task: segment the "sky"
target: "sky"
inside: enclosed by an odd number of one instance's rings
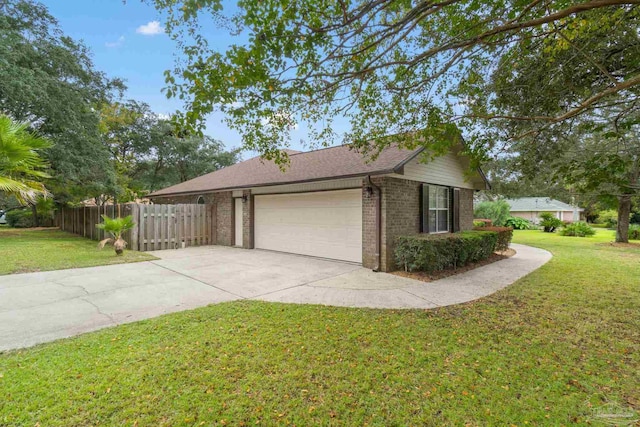
[[[160,114],[169,114],[182,109],[182,101],[174,99],[169,100],[161,91],[164,86],[164,71],[173,68],[175,56],[178,52],[176,46],[163,31],[164,24],[161,16],[155,8],[138,0],[88,0],[40,0],[58,21],[64,33],[76,40],[82,40],[92,52],[95,67],[112,78],[117,77],[124,79],[128,88],[125,99],[134,99],[148,103],[153,111]],[[239,135],[224,124],[220,113],[208,117],[205,133],[223,142],[228,149],[241,147],[241,139]],[[291,148],[301,150],[305,148],[298,141],[304,137],[304,128],[293,131]],[[231,39],[220,39],[222,45],[231,43]],[[243,153],[244,158],[251,157],[252,153]],[[229,37],[220,32],[216,37]]]

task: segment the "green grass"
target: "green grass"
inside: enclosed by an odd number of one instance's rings
[[[5,274],[52,270],[134,262],[149,260],[156,258],[146,253],[131,251],[126,251],[122,256],[116,257],[112,247],[106,247],[102,250],[97,248],[97,242],[81,237],[54,229],[14,229],[6,227],[0,227],[0,274]]]
[[[611,247],[612,232],[600,230],[594,238],[563,237],[535,231],[515,232],[515,241],[549,249],[555,257],[540,269],[501,292],[472,303],[433,310],[373,310],[247,302],[227,303],[113,328],[0,356],[0,425],[84,426],[93,425],[177,426],[216,425],[435,425],[602,425],[596,417],[599,412],[629,413],[640,419],[640,315],[640,247]]]

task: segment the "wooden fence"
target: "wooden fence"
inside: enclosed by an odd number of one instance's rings
[[[126,204],[98,206],[75,208],[62,208],[57,211],[55,219],[55,225],[66,231],[99,241],[107,237],[104,232],[95,226],[103,221],[101,215],[106,215],[111,218],[123,217],[131,214],[136,225],[133,229],[126,232],[123,237],[128,243],[128,248],[133,250],[144,251],[185,248],[184,247],[214,244],[216,239],[215,232],[215,205],[197,204],[159,205]]]

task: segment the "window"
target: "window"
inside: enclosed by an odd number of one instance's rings
[[[205,200],[203,196],[198,196],[196,203],[199,204],[205,204]]]
[[[450,217],[450,188],[431,185],[429,187],[429,197],[428,218],[429,224],[428,231],[431,233],[439,233],[448,232],[450,229],[449,225]]]

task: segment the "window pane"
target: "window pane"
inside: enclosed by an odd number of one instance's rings
[[[439,210],[438,212],[438,216],[437,220],[438,224],[438,231],[448,231],[448,210]]]
[[[437,231],[436,226],[437,222],[436,221],[436,212],[438,212],[434,210],[430,210],[429,213],[429,232],[433,232]]]
[[[438,198],[437,207],[441,209],[445,209],[448,208],[448,189],[443,187],[439,187],[441,188],[438,188]]]
[[[433,186],[429,186],[429,207],[430,209],[435,208],[437,207],[436,202],[437,204],[437,187]]]

